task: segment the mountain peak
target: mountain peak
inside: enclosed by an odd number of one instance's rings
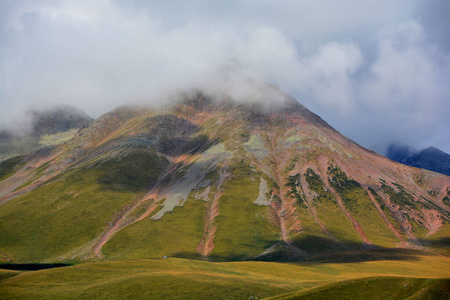
[[[407,146],[390,145],[388,152],[387,157],[395,161],[402,163],[406,165],[425,169],[441,173],[450,176],[450,155],[439,149],[433,146],[420,150],[420,151]]]

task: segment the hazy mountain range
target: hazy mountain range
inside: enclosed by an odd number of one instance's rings
[[[399,145],[393,144],[388,149],[387,157],[395,161],[411,166],[425,169],[441,173],[450,176],[450,155],[432,146],[425,149],[419,150],[406,146]]]

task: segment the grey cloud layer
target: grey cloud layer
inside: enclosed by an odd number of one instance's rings
[[[58,102],[76,105],[95,117],[118,105],[131,101],[157,102],[166,91],[195,85],[220,88],[223,78],[211,76],[227,62],[236,61],[257,78],[268,81],[291,94],[342,132],[365,146],[381,152],[390,141],[409,143],[418,148],[432,144],[450,153],[449,88],[447,83],[450,73],[450,58],[447,31],[435,28],[450,28],[439,7],[448,7],[444,0],[357,1],[353,0],[327,1],[116,1],[4,1],[0,3],[0,59],[0,124],[9,122],[14,111],[19,111],[31,103]],[[226,85],[239,97],[248,97],[250,91],[237,81],[229,80]]]

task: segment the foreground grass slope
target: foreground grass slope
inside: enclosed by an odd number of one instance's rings
[[[133,260],[87,263],[67,267],[20,273],[13,277],[6,278],[15,274],[4,274],[4,280],[0,282],[0,298],[5,299],[170,299],[258,299],[282,294],[290,299],[298,294],[284,295],[293,292],[308,293],[307,289],[321,286],[320,295],[331,295],[330,289],[334,289],[344,296],[350,290],[364,294],[366,289],[375,293],[382,288],[383,284],[392,284],[392,291],[393,299],[400,299],[407,295],[415,295],[422,288],[433,289],[440,293],[442,284],[447,285],[448,281],[431,279],[436,278],[449,277],[450,258],[410,251],[398,252],[390,261],[387,254],[379,252],[373,258],[378,257],[386,259],[350,263],[316,262],[298,263],[240,262],[216,263],[174,258],[150,260]],[[408,289],[396,291],[405,284],[409,284]],[[353,280],[348,283],[335,283],[344,280]],[[374,279],[354,280],[369,277],[378,277]],[[398,278],[382,278],[387,276],[395,276]]]
[[[316,299],[320,300],[331,299],[381,299],[385,300],[390,299],[444,299],[450,299],[450,278],[442,279],[430,279],[401,277],[397,278],[393,277],[375,277],[344,281],[339,282],[288,294],[279,296],[271,297],[270,300],[295,300],[308,299],[312,300]]]

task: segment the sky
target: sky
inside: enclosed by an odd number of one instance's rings
[[[166,99],[162,95],[171,90],[199,85],[207,86],[221,84],[223,79],[217,73],[230,62],[238,64],[251,76],[272,84],[291,95],[342,133],[363,146],[383,154],[390,143],[399,143],[418,148],[434,146],[450,154],[450,33],[450,1],[444,0],[233,0],[152,1],[136,0],[0,0],[0,127],[14,122],[27,107],[55,103],[69,104],[80,108],[95,118],[122,104],[129,102],[163,103]]]

